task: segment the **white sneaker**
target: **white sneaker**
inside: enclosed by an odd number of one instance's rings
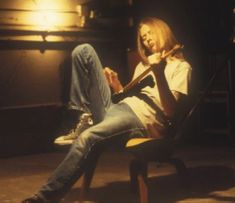
[[[85,130],[91,126],[93,125],[93,121],[90,113],[83,113],[80,117],[79,122],[76,126],[76,128],[71,130],[69,133],[64,135],[60,136],[54,140],[54,144],[61,145],[67,145],[72,144],[75,139]]]

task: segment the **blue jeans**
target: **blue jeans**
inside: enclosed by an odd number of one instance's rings
[[[65,158],[48,180],[46,184],[42,186],[38,193],[38,195],[47,200],[57,200],[63,197],[65,194],[80,177],[84,171],[89,166],[91,159],[95,157],[97,153],[105,149],[106,146],[117,143],[124,143],[129,139],[135,137],[143,137],[145,133],[144,127],[133,111],[130,108],[127,104],[123,103],[113,104],[111,100],[111,93],[105,77],[103,73],[102,66],[98,57],[94,49],[88,44],[84,44],[76,47],[72,54],[72,73],[71,100],[70,105],[79,110],[90,111],[96,124],[89,128],[79,135],[79,136],[74,142]]]

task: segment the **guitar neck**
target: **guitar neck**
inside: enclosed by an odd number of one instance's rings
[[[132,87],[133,88],[142,78],[143,80],[143,76],[144,77],[152,70],[152,66],[151,66],[143,72],[137,77],[129,83],[123,88],[123,92],[129,91]]]
[[[123,89],[123,92],[129,91],[134,86],[142,79],[151,71],[152,71],[153,67],[153,66],[150,65],[149,68],[148,68],[136,78],[125,86]],[[175,46],[161,57],[161,60],[164,60],[165,59],[179,49],[182,49],[183,47],[182,45],[176,44]]]

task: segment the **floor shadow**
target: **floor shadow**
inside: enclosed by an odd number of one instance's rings
[[[180,187],[180,182],[178,174],[173,174],[162,176],[157,176],[149,178],[149,203],[174,203],[181,200],[189,199],[188,203],[190,203],[190,199],[213,199],[217,202],[235,202],[235,198],[234,189],[233,192],[226,191],[226,195],[223,195],[223,193],[218,193],[218,191],[224,191],[229,189],[235,186],[235,170],[226,166],[216,165],[212,166],[204,166],[188,168],[188,182],[191,184],[186,188]],[[85,201],[83,202],[108,203],[135,203],[139,202],[138,198],[138,194],[130,194],[129,182],[124,181],[122,182],[112,182],[103,187],[91,188],[90,192]],[[76,188],[71,191],[67,197],[64,202],[66,203],[79,202],[78,199],[79,190],[80,189]]]

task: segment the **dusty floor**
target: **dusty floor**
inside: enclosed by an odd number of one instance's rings
[[[170,165],[164,164],[156,166],[156,164],[151,164],[149,168],[150,173],[149,184],[150,189],[149,194],[150,199],[148,203],[231,203],[235,202],[235,147],[196,147],[188,147],[177,151],[176,156],[184,160],[189,172],[190,187],[185,189],[180,186],[178,177],[175,173],[175,169]],[[23,198],[27,197],[36,192],[39,187],[44,183],[49,175],[63,158],[66,152],[55,152],[51,153],[35,154],[31,155],[0,159],[0,203],[20,203]],[[107,203],[135,203],[139,202],[138,195],[130,193],[129,184],[128,165],[132,157],[128,154],[124,152],[114,151],[108,151],[101,156],[91,187],[91,191],[84,202]],[[78,181],[71,190],[62,202],[65,203],[79,202],[79,186],[82,181]]]

